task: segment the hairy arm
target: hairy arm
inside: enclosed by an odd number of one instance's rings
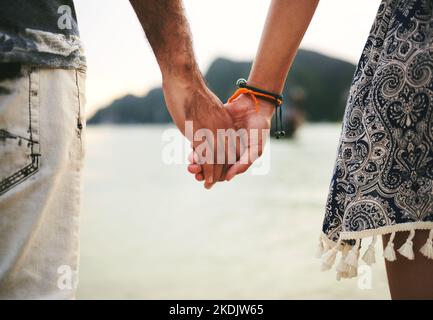
[[[174,86],[179,87],[179,96],[172,97],[168,97],[168,100],[176,100],[183,103],[167,103],[170,112],[176,124],[182,129],[188,113],[193,112],[194,104],[188,103],[188,97],[184,95],[186,91],[205,91],[205,85],[194,55],[189,25],[184,14],[184,9],[180,0],[129,0],[141,24],[159,65],[162,75],[164,92],[175,90]]]
[[[192,44],[192,38],[188,22],[185,16],[183,7],[182,0],[130,0],[132,6],[136,13],[154,53],[160,68],[162,75],[164,95],[168,109],[175,123],[184,134],[189,133],[185,128],[185,120],[192,121],[194,127],[193,133],[199,129],[205,128],[213,132],[216,139],[217,129],[233,128],[233,123],[227,110],[223,108],[223,104],[206,86],[196,61]],[[210,187],[223,176],[223,165],[208,162],[203,165],[205,181],[205,187]],[[211,157],[214,161],[217,157],[217,146],[215,141],[207,140],[214,152]],[[196,148],[202,141],[194,141],[192,136],[186,135]]]

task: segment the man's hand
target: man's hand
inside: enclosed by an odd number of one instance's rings
[[[242,95],[232,102],[225,105],[233,120],[235,127],[240,132],[244,133],[240,135],[241,153],[240,158],[229,168],[225,176],[225,180],[230,181],[233,177],[246,171],[258,157],[260,157],[263,151],[269,131],[271,125],[271,121],[275,106],[269,102],[259,99],[259,110],[257,113],[254,102],[248,95]],[[188,171],[193,174],[198,181],[202,181],[204,177],[203,174],[203,167],[196,162],[197,156],[191,154],[189,158],[190,164],[188,167]]]
[[[223,108],[222,104],[208,89],[205,84],[195,58],[189,26],[184,13],[182,0],[130,0],[132,6],[138,17],[159,65],[162,74],[164,94],[168,109],[175,123],[184,134],[189,134],[185,130],[185,121],[192,121],[194,134],[200,129],[208,129],[210,133],[206,141],[209,145],[209,152],[202,155],[209,161],[202,166],[205,180],[205,187],[209,188],[224,175],[224,165],[213,165],[209,159],[215,158],[217,154],[216,133],[217,129],[233,128],[233,123],[227,111]],[[193,144],[193,148],[197,147],[200,142],[194,142],[193,134],[189,139]]]
[[[196,161],[201,163],[202,175],[205,181],[205,188],[211,188],[215,182],[220,180],[224,176],[228,169],[227,164],[222,163],[218,164],[218,153],[220,158],[225,159],[225,153],[228,152],[228,147],[225,141],[218,140],[218,129],[226,130],[235,128],[233,122],[227,109],[224,108],[222,103],[205,85],[203,81],[198,81],[190,82],[174,77],[169,77],[164,79],[163,84],[164,93],[166,102],[170,111],[174,120],[176,124],[182,132],[191,142],[194,149],[199,147],[204,151],[197,154]],[[192,124],[192,128],[185,128],[187,121]],[[192,129],[190,133],[188,129]]]

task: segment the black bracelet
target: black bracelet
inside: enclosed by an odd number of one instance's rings
[[[250,86],[248,85],[246,80],[242,78],[241,78],[237,80],[236,85],[239,88],[243,88],[248,89],[253,91],[271,96],[277,101],[279,101],[282,103],[276,103],[275,105],[276,109],[275,122],[275,129],[274,136],[278,139],[281,137],[285,136],[285,131],[283,130],[282,115],[282,110],[281,106],[283,103],[283,95],[273,93],[256,87]],[[267,99],[263,97],[258,96],[258,98],[263,98],[267,100],[268,101],[275,103],[275,101],[271,101],[271,99]]]
[[[255,87],[248,85],[246,80],[242,78],[241,78],[237,80],[236,85],[239,88],[244,88],[248,89],[264,94],[271,96],[277,100],[283,100],[283,95],[277,94]]]

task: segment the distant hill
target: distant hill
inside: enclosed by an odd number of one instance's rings
[[[314,52],[305,50],[299,50],[292,67],[283,93],[289,100],[287,104],[291,105],[290,97],[292,88],[302,89],[305,97],[299,107],[308,121],[340,121],[343,115],[345,103],[355,68],[353,64]],[[150,91],[143,97],[128,95],[114,101],[109,105],[99,110],[88,120],[88,124],[111,123],[131,124],[136,123],[163,123],[172,122],[165,105],[162,89],[158,87]],[[238,62],[218,57],[210,66],[205,76],[209,87],[222,101],[226,101],[235,90],[234,85],[237,79],[241,77],[247,78],[251,67],[251,62]]]

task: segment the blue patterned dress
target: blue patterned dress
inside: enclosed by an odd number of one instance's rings
[[[320,244],[320,251],[323,255],[323,269],[328,269],[333,265],[338,252],[342,252],[342,259],[337,266],[338,278],[356,276],[362,238],[373,237],[373,241],[362,257],[369,264],[374,263],[374,245],[377,235],[391,233],[391,239],[384,253],[385,258],[392,261],[399,258],[393,247],[393,238],[397,231],[410,231],[408,241],[400,248],[395,249],[408,259],[413,259],[413,250],[419,250],[433,260],[432,231],[426,244],[421,248],[413,248],[412,239],[416,229],[433,230],[433,33],[432,0],[382,0],[355,73],[346,107],[338,150],[327,203]]]

